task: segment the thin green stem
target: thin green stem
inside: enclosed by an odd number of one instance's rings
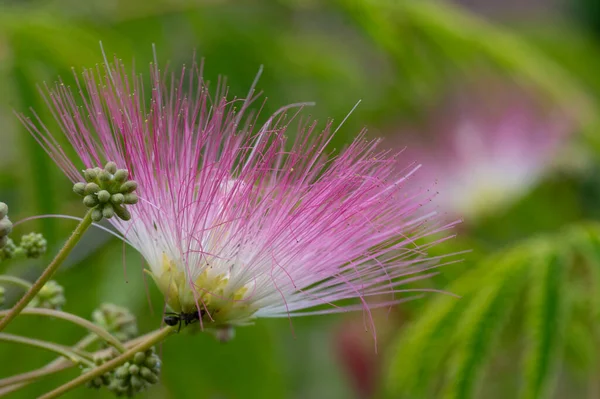
[[[19,389],[39,379],[56,373],[74,366],[73,363],[61,357],[56,359],[42,368],[25,373],[5,378],[0,380],[0,397]],[[154,331],[133,339],[124,343],[126,348],[130,348],[154,335],[158,331]],[[94,334],[90,334],[75,345],[74,348],[83,349],[97,340],[98,336]],[[113,349],[104,349],[94,353],[94,354],[102,357],[108,354]]]
[[[22,288],[26,290],[27,290],[31,289],[32,285],[33,284],[28,281],[17,277],[6,275],[0,275],[0,283],[6,283],[21,287]]]
[[[46,365],[39,369],[0,379],[0,397],[19,389],[40,378],[57,373],[73,366],[73,363],[66,361],[63,357],[59,357]],[[84,349],[98,340],[100,338],[95,334],[89,334],[71,348],[79,350]]]
[[[95,367],[95,364],[84,356],[77,349],[77,351],[65,346],[45,341],[15,335],[6,333],[0,333],[0,341],[18,343],[47,350],[58,354],[70,360],[75,363],[84,363],[91,367]]]
[[[69,321],[86,329],[93,333],[97,334],[98,336],[114,347],[121,353],[125,352],[126,350],[125,346],[115,337],[101,327],[87,320],[75,315],[65,312],[51,309],[39,308],[25,308],[20,313],[24,315],[32,315],[45,316],[63,319],[64,320]],[[0,311],[0,318],[4,317],[11,311],[7,310],[5,311]]]
[[[0,331],[3,331],[8,324],[26,307],[35,296],[50,279],[74,247],[81,238],[83,234],[92,224],[91,214],[91,210],[86,213],[86,214],[67,241],[63,247],[59,252],[54,259],[34,284],[10,311],[5,318],[0,321]]]
[[[100,366],[94,368],[90,371],[78,377],[50,392],[40,397],[40,399],[49,399],[56,398],[77,387],[118,367],[133,358],[136,353],[145,351],[164,340],[175,331],[173,327],[168,326],[154,333],[145,340],[124,353]]]
[[[0,397],[8,394],[26,386],[30,383],[43,377],[52,375],[69,368],[72,367],[73,363],[67,362],[61,362],[51,367],[47,366],[36,370],[8,377],[0,381],[3,385],[0,385]]]

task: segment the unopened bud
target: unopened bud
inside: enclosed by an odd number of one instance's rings
[[[33,307],[37,307],[60,310],[66,301],[64,295],[64,288],[54,281],[50,281],[46,283],[33,299],[28,306]]]
[[[111,202],[116,205],[120,205],[124,203],[125,201],[125,197],[123,194],[119,193],[112,195],[110,199]]]
[[[104,169],[96,168],[84,170],[84,174],[87,184],[83,183],[78,183],[74,185],[74,190],[77,194],[85,196],[83,201],[85,206],[92,209],[91,217],[94,222],[99,222],[104,218],[109,219],[116,215],[123,220],[130,220],[131,216],[130,212],[126,209],[125,205],[133,205],[137,203],[138,199],[137,195],[133,193],[137,187],[137,183],[133,180],[127,181],[130,173],[125,169],[118,169],[116,163],[111,161],[106,164]]]
[[[74,183],[73,190],[75,194],[82,196],[85,194],[85,190],[86,184],[82,182],[80,182],[75,184]]]
[[[121,184],[125,182],[128,178],[129,176],[129,172],[125,169],[118,169],[114,174],[114,179],[117,183]]]
[[[111,174],[113,174],[117,172],[117,167],[116,163],[112,162],[108,162],[105,167],[105,171],[106,171]]]
[[[138,196],[134,193],[129,193],[124,195],[124,202],[127,204],[132,204],[130,205],[136,204],[139,200]]]
[[[0,220],[0,237],[7,236],[12,232],[12,228],[13,226],[9,219],[6,217]]]
[[[102,190],[97,193],[97,195],[98,201],[101,203],[107,203],[111,198],[111,194],[106,190]]]
[[[0,202],[0,219],[1,219],[5,218],[8,214],[8,207],[6,203]]]
[[[95,222],[100,222],[102,219],[103,215],[101,210],[97,208],[94,208],[91,213],[91,219]]]
[[[84,193],[87,195],[94,194],[101,190],[97,183],[89,183],[85,185]]]
[[[84,171],[84,177],[87,182],[92,182],[97,179],[98,175],[97,171],[94,169],[88,169]]]
[[[122,205],[114,205],[114,207],[113,207],[115,212],[119,218],[125,221],[127,221],[131,219],[131,213]]]
[[[136,181],[132,180],[131,180],[122,184],[120,188],[120,192],[125,193],[131,193],[137,189],[138,185]]]
[[[111,203],[105,203],[102,210],[102,214],[104,218],[108,219],[112,218],[115,214],[114,208],[113,207]]]
[[[28,234],[22,236],[20,246],[24,253],[28,258],[38,258],[46,252],[47,248],[47,242],[42,234],[32,232]]]
[[[84,197],[83,202],[84,205],[89,208],[93,208],[95,206],[99,204],[99,202],[96,196],[92,195],[88,195]]]
[[[134,315],[126,308],[111,304],[103,304],[92,313],[92,321],[114,335],[119,341],[127,341],[137,336],[138,332],[136,319]]]

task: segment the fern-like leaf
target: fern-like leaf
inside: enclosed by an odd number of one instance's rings
[[[473,397],[476,384],[497,341],[501,331],[518,298],[525,279],[529,256],[517,249],[515,252],[508,255],[505,261],[497,265],[490,279],[478,286],[479,290],[477,295],[473,297],[463,315],[456,331],[457,348],[450,367],[451,371],[444,394],[445,399],[467,399]]]
[[[545,398],[550,393],[555,374],[555,367],[563,345],[563,336],[567,323],[567,316],[566,312],[568,300],[565,289],[567,278],[568,263],[564,255],[553,253],[547,256],[543,256],[529,268],[532,275],[526,317],[526,332],[528,340],[528,344],[525,356],[525,378],[521,399],[536,399]]]

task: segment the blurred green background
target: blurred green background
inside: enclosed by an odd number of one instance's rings
[[[261,64],[265,69],[258,86],[268,99],[263,116],[290,102],[313,101],[317,104],[306,112],[324,123],[329,117],[341,122],[358,100],[363,100],[336,137],[331,149],[345,146],[365,125],[372,136],[386,136],[382,146],[399,149],[425,137],[432,142],[452,129],[437,112],[452,94],[474,84],[485,93],[488,78],[532,92],[548,111],[541,116],[543,126],[553,126],[555,115],[568,114],[568,136],[537,169],[542,170],[533,181],[523,182],[519,195],[507,199],[500,208],[489,206],[484,215],[454,215],[439,203],[443,218],[465,217],[456,238],[434,248],[433,255],[469,250],[462,262],[441,267],[438,276],[420,285],[448,290],[463,296],[459,300],[435,293],[375,315],[378,328],[377,351],[360,313],[293,319],[293,332],[288,320],[258,320],[255,326],[238,329],[234,340],[223,345],[207,334],[182,333],[162,344],[163,371],[161,384],[139,396],[151,398],[545,398],[600,398],[600,262],[600,177],[600,7],[595,0],[496,2],[489,0],[437,1],[319,1],[309,0],[253,1],[134,0],[128,1],[12,1],[0,0],[0,199],[10,205],[12,221],[39,214],[83,215],[83,209],[71,192],[70,184],[13,115],[33,106],[45,121],[51,120],[36,85],[62,78],[72,83],[72,71],[102,63],[100,40],[109,58],[113,53],[145,75],[155,43],[159,62],[176,71],[194,55],[205,60],[205,77],[214,82],[220,74],[227,77],[231,95],[245,95]],[[141,256],[100,230],[89,231],[56,278],[66,288],[66,311],[87,317],[104,301],[128,307],[138,318],[141,333],[160,326],[163,301],[153,284],[144,279]],[[34,280],[74,227],[73,221],[46,218],[18,226],[14,236],[33,230],[45,233],[50,245],[45,260],[0,263],[2,272]],[[9,327],[11,332],[71,345],[85,334],[81,330],[58,320],[22,317]],[[0,377],[43,366],[52,356],[33,349],[0,343]],[[17,398],[32,398],[79,374],[73,369],[8,395]],[[111,397],[109,392],[80,388],[65,397]],[[538,138],[525,145],[526,152],[536,153]],[[19,291],[8,290],[7,302],[14,301]],[[471,199],[480,194],[464,189],[461,194]],[[495,162],[483,156],[477,162]],[[470,102],[468,90],[461,101]]]

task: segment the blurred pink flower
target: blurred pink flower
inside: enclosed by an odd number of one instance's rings
[[[143,255],[149,266],[150,272],[174,312],[202,313],[202,322],[210,326],[243,325],[258,317],[281,317],[329,313],[386,306],[408,299],[394,294],[405,292],[403,284],[427,277],[430,273],[415,274],[434,267],[439,259],[427,258],[426,249],[435,242],[419,247],[416,240],[447,229],[453,224],[440,223],[434,212],[416,215],[429,194],[420,191],[407,195],[404,189],[406,176],[398,173],[398,157],[377,150],[378,141],[368,141],[362,134],[334,158],[326,158],[326,148],[334,134],[330,123],[320,132],[314,122],[300,127],[293,141],[288,139],[290,121],[282,112],[299,106],[286,106],[261,125],[246,110],[255,99],[252,89],[247,100],[227,100],[223,84],[212,97],[196,65],[174,77],[162,75],[155,63],[151,66],[152,87],[144,87],[139,76],[126,74],[124,66],[116,59],[114,64],[83,72],[83,80],[77,80],[77,98],[63,82],[48,90],[48,102],[62,130],[81,161],[74,163],[38,118],[36,123],[21,117],[33,135],[73,182],[82,181],[81,166],[96,167],[110,160],[127,169],[139,185],[140,203],[131,207],[132,221],[109,219],[126,241]],[[354,303],[338,301],[358,298]],[[145,94],[152,95],[147,103]]]
[[[468,87],[459,94],[446,99],[441,109],[433,113],[430,127],[420,138],[413,135],[408,140],[402,135],[402,145],[409,143],[403,156],[420,161],[424,165],[410,184],[420,188],[428,188],[438,192],[435,202],[443,211],[469,219],[489,215],[523,196],[541,179],[552,163],[573,126],[566,114],[545,106],[531,94],[510,84],[503,86],[480,80],[478,88]],[[431,186],[431,181],[436,181],[435,186]]]

